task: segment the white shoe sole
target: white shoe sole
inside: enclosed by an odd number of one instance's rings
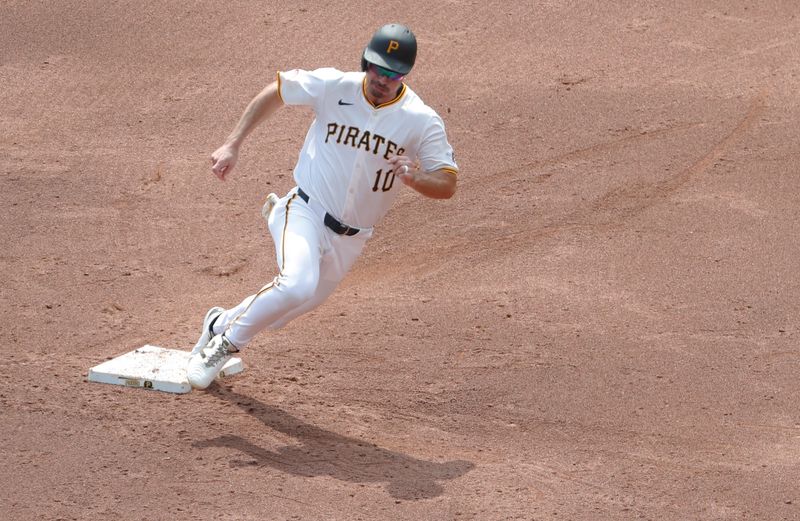
[[[207,345],[191,356],[187,365],[187,379],[190,385],[196,389],[205,389],[213,382],[227,362],[232,358],[233,352],[228,349],[232,346],[228,340],[222,335],[216,335]]]

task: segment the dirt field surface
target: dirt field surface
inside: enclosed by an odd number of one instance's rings
[[[367,3],[265,2],[3,1],[0,23],[0,191],[3,286],[0,383],[0,517],[9,520],[800,520],[800,307],[800,155],[800,5],[795,0],[448,2]],[[462,173],[454,199],[434,202],[404,189],[343,286],[323,306],[276,332],[265,332],[241,353],[247,370],[204,391],[178,395],[87,382],[90,367],[146,344],[189,350],[210,305],[233,306],[277,274],[273,244],[259,212],[266,194],[293,188],[292,169],[313,113],[287,106],[249,138],[233,176],[223,184],[211,175],[209,155],[223,142],[251,98],[284,69],[330,66],[355,71],[371,32],[390,20],[409,24],[419,37],[418,65],[406,81],[443,117]]]

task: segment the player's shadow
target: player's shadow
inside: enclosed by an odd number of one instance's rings
[[[471,462],[458,460],[441,463],[422,460],[402,453],[386,449],[365,441],[340,435],[307,423],[278,408],[216,385],[209,389],[210,393],[239,407],[272,429],[294,438],[299,444],[281,447],[275,450],[264,449],[239,436],[227,435],[193,443],[197,447],[223,447],[240,451],[251,459],[232,463],[241,466],[268,466],[284,472],[304,477],[329,476],[344,481],[356,483],[385,483],[387,492],[394,498],[407,500],[432,498],[442,494],[443,488],[439,482],[459,478],[475,467]]]

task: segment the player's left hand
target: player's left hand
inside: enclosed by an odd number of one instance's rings
[[[408,186],[412,186],[416,176],[419,172],[419,167],[410,157],[403,155],[396,155],[388,159],[388,161],[392,167],[395,174],[402,182]]]

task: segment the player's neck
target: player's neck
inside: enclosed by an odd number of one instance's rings
[[[379,106],[390,102],[397,99],[401,94],[405,85],[401,83],[397,89],[393,94],[382,97],[380,99],[375,97],[369,90],[370,89],[365,89],[365,95],[367,100],[374,106]]]

